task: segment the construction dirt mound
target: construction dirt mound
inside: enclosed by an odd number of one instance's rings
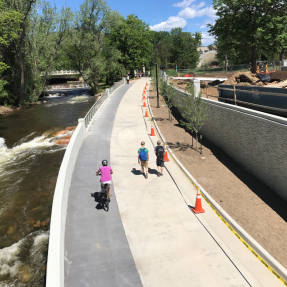
[[[252,74],[251,72],[238,72],[234,74],[223,83],[223,84],[230,85],[234,85],[255,86],[264,86],[264,83],[260,81],[256,74]]]
[[[272,81],[286,81],[287,79],[287,71],[277,71],[275,72],[271,72],[269,75]]]

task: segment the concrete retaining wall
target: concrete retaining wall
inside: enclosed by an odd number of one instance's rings
[[[232,106],[227,104],[214,102],[206,99],[209,103],[209,118],[205,125],[201,128],[201,134],[217,145],[230,156],[276,192],[287,201],[287,121],[286,119],[256,111],[252,111],[246,108]]]
[[[273,115],[232,105],[203,98],[209,105],[209,117],[207,121],[200,131],[202,135],[215,144],[228,154],[232,158],[243,166],[287,201],[287,119]],[[175,88],[179,97],[184,97],[185,93]],[[198,83],[194,83],[196,92],[199,92]]]

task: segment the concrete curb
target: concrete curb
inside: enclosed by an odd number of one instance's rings
[[[200,185],[194,178],[186,169],[182,164],[177,158],[169,147],[170,146],[166,145],[167,149],[170,153],[176,162],[189,179],[192,181],[195,186],[200,186],[200,190],[202,193],[208,200],[215,209],[243,239],[267,262],[271,267],[273,269],[287,282],[287,270],[272,256],[254,239],[235,221],[232,217],[227,214],[224,210]],[[149,98],[147,98],[147,103],[150,113],[152,122],[153,121],[157,131],[163,142],[166,143],[166,141],[159,129],[155,119],[154,118],[151,107],[150,108]],[[276,276],[276,274],[272,273]]]

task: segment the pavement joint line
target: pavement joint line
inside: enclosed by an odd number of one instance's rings
[[[221,220],[229,229],[243,244],[268,270],[282,283],[286,286],[287,286],[287,281],[282,278],[264,259],[244,240],[224,218],[216,209],[202,192],[200,188],[200,193],[207,203],[215,213]],[[153,115],[149,101],[149,96],[146,96],[147,106],[150,112],[151,118],[150,117],[148,113],[148,116],[149,120],[154,123],[155,126],[158,134],[164,144],[166,142],[160,131],[154,118]],[[197,189],[198,185],[198,184],[191,179],[182,168],[179,164],[180,161],[174,157],[168,145],[166,145],[167,150],[169,154],[173,160],[188,179]],[[249,285],[250,285],[244,276],[242,275]],[[195,215],[198,219],[201,222],[199,218]],[[141,110],[144,110],[143,106]],[[146,120],[145,124],[147,128]],[[144,115],[143,118],[145,119]],[[166,170],[168,170],[167,167]],[[210,233],[209,234],[212,236]]]

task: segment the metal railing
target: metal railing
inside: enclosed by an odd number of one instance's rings
[[[125,78],[122,79],[122,80],[116,83],[111,87],[104,92],[91,108],[86,115],[84,119],[85,123],[85,128],[87,129],[93,118],[99,109],[108,97],[113,94],[113,92],[119,88],[121,86],[125,84]]]
[[[62,74],[60,75],[67,74],[79,74],[79,72],[74,70],[61,70],[59,71],[53,71],[49,74],[51,75],[55,75]]]

